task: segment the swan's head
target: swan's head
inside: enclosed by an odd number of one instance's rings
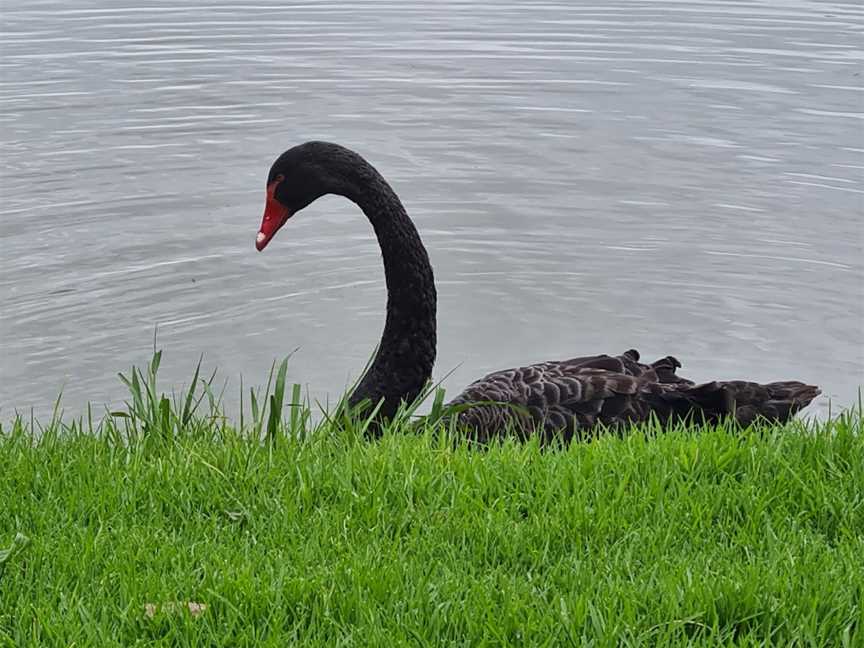
[[[264,215],[256,239],[256,249],[262,251],[270,241],[291,216],[325,194],[343,192],[345,181],[340,169],[345,166],[346,157],[355,154],[340,146],[324,142],[308,142],[285,151],[274,163],[268,174]]]

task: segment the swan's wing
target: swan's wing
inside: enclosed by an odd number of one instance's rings
[[[666,357],[650,365],[640,364],[638,351],[631,350],[619,356],[602,355],[547,362],[492,373],[469,385],[464,392],[453,400],[452,404],[479,403],[458,415],[458,424],[469,429],[477,440],[483,441],[508,434],[511,430],[523,438],[541,430],[545,440],[560,432],[566,439],[587,431],[599,423],[610,426],[644,420],[652,408],[645,396],[650,392],[692,385],[691,381],[675,376],[675,369],[681,365],[675,358]]]
[[[472,384],[451,403],[456,404],[479,403],[458,414],[458,424],[469,432],[474,439],[483,442],[513,433],[523,439],[535,433],[541,434],[544,442],[559,434],[565,440],[591,437],[600,426],[616,427],[646,420],[653,413],[661,420],[714,422],[731,415],[742,425],[748,425],[758,418],[784,422],[820,394],[818,387],[795,381],[787,381],[763,384],[746,381],[714,381],[697,385],[675,373],[680,364],[674,357],[668,356],[648,365],[639,363],[639,354],[632,350],[618,356],[596,356],[544,363],[491,373]]]

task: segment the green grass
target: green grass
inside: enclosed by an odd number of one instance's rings
[[[730,428],[660,430],[648,425],[623,438],[609,437],[559,450],[507,443],[478,451],[423,426],[408,432],[407,412],[377,443],[363,440],[363,423],[338,414],[318,419],[277,369],[273,389],[249,398],[238,430],[220,414],[219,398],[197,372],[190,389],[171,399],[156,389],[157,355],[148,369],[125,376],[131,391],[127,408],[96,423],[91,415],[65,424],[59,414],[42,426],[20,417],[0,429],[0,550],[0,646],[194,645],[199,646],[441,646],[864,645],[864,447],[859,410],[826,422],[737,430]],[[204,603],[204,610],[195,615],[174,603]],[[147,604],[161,605],[154,615],[146,614]]]

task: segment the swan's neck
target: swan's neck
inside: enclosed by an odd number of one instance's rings
[[[348,401],[354,405],[368,398],[374,407],[383,399],[379,413],[382,417],[391,418],[403,400],[409,404],[419,395],[431,376],[436,353],[436,293],[432,269],[424,246],[414,225],[394,191],[376,170],[361,159],[362,164],[353,164],[342,193],[358,205],[372,224],[380,246],[384,264],[387,294],[386,323],[375,358]]]

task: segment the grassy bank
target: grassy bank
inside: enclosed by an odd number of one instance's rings
[[[210,408],[206,391],[163,401],[147,375],[135,374],[129,408],[99,424],[85,420],[66,425],[56,419],[34,434],[27,419],[3,426],[0,440],[0,544],[0,645],[231,645],[492,645],[864,645],[864,443],[859,412],[822,424],[748,429],[680,429],[660,434],[654,428],[549,452],[532,445],[505,444],[480,451],[453,444],[426,431],[391,430],[379,443],[364,442],[356,425],[324,419],[315,434],[296,434],[309,426],[309,414],[276,378],[276,395],[260,394],[241,435]],[[264,442],[249,440],[252,430],[270,438]],[[269,406],[286,415],[270,417]]]

